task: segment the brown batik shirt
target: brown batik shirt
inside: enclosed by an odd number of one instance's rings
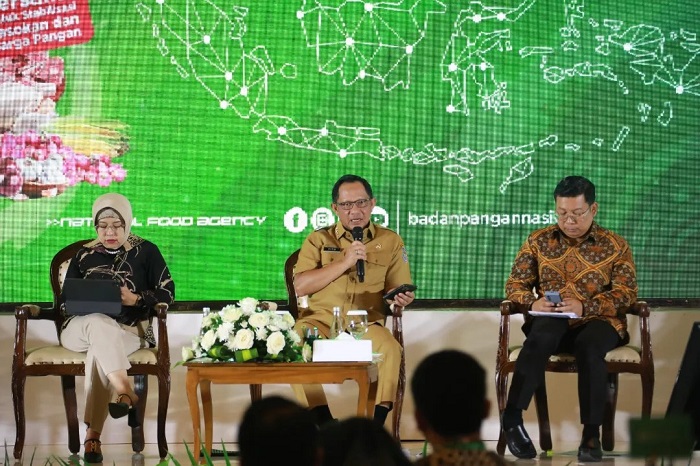
[[[482,451],[451,449],[441,449],[428,456],[416,461],[413,466],[513,466],[513,463],[500,456],[496,452],[481,450]]]
[[[594,222],[586,235],[577,241],[567,238],[556,224],[531,233],[518,253],[505,287],[507,299],[529,306],[547,291],[559,291],[563,298],[575,298],[583,303],[582,319],[569,319],[570,326],[580,326],[592,320],[604,320],[614,327],[622,339],[627,339],[627,326],[624,311],[636,301],[638,289],[634,262],[628,243],[620,236]]]

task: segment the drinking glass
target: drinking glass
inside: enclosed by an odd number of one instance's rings
[[[346,329],[356,340],[360,340],[368,330],[368,320],[367,311],[363,310],[351,310],[347,312],[346,325]]]

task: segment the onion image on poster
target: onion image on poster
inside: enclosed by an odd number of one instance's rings
[[[122,165],[113,161],[128,150],[125,126],[115,122],[91,122],[77,117],[59,116],[56,111],[56,104],[61,97],[65,88],[64,60],[59,57],[50,57],[48,50],[0,58],[0,196],[16,200],[57,196],[69,187],[84,182],[105,187],[125,179],[126,172]]]

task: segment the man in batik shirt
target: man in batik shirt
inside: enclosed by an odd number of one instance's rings
[[[558,223],[531,233],[520,249],[505,287],[507,298],[534,311],[549,313],[570,313],[578,316],[572,319],[527,316],[523,330],[527,336],[517,361],[502,423],[509,449],[517,458],[535,458],[536,450],[523,426],[522,410],[527,408],[536,389],[544,380],[545,366],[550,355],[560,352],[572,353],[577,361],[580,414],[583,431],[578,457],[580,461],[601,461],[600,428],[603,418],[607,379],[606,352],[628,342],[627,325],[624,312],[635,302],[637,295],[636,271],[630,247],[622,237],[598,225],[594,220],[598,210],[594,184],[581,176],[570,176],[561,180],[554,191]],[[547,291],[559,291],[562,303],[555,303],[544,298]]]

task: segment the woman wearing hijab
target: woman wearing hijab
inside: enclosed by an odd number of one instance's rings
[[[129,232],[133,217],[129,200],[120,194],[108,193],[97,198],[91,211],[98,238],[85,244],[71,261],[65,278],[112,279],[118,282],[121,289],[122,312],[113,317],[98,313],[78,316],[67,316],[62,328],[60,339],[62,346],[73,351],[86,353],[85,372],[86,403],[84,420],[87,426],[84,460],[88,463],[101,463],[103,459],[100,438],[108,412],[114,419],[127,416],[130,427],[138,424],[135,406],[138,400],[127,374],[129,368],[128,355],[140,349],[155,346],[155,339],[149,320],[149,314],[154,305],[161,302],[171,304],[174,299],[174,283],[164,259],[156,245]]]

